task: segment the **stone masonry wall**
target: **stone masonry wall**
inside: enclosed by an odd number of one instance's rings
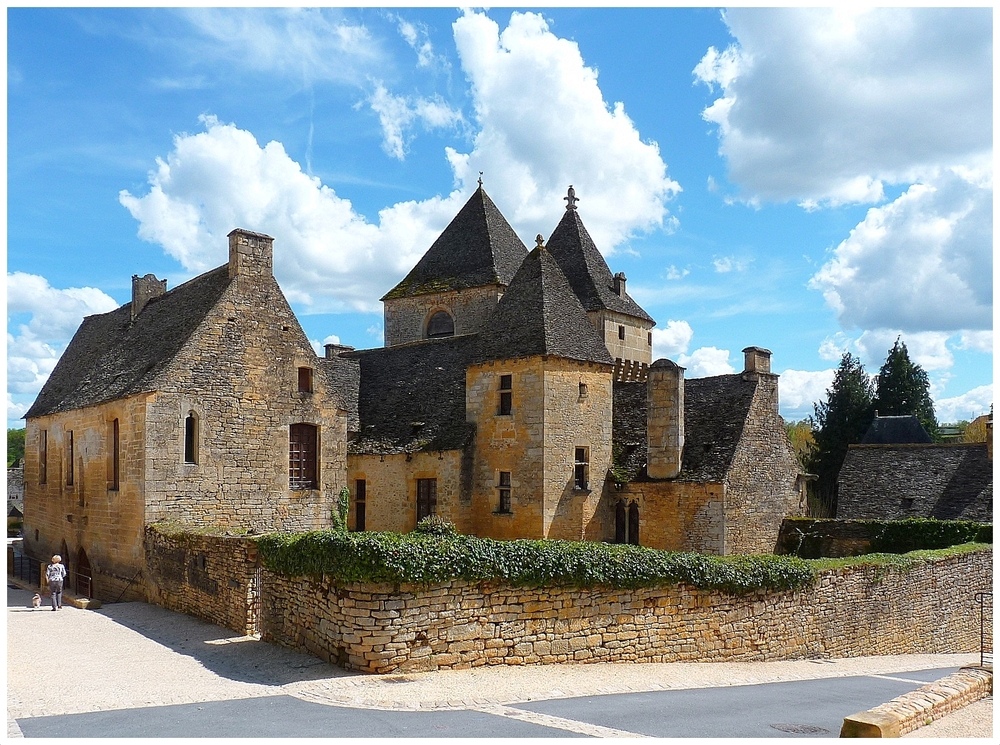
[[[638,504],[640,520],[639,539],[641,545],[661,550],[676,551],[692,551],[709,554],[723,554],[725,532],[724,489],[723,484],[674,481],[627,482],[619,491],[609,485],[608,498],[612,508],[618,500],[623,500],[627,505],[634,501]],[[613,526],[613,514],[609,518]]]
[[[602,336],[612,358],[637,362],[648,366],[652,361],[652,348],[650,336],[652,324],[646,321],[609,310],[589,311],[588,318]],[[624,327],[625,338],[621,339],[619,327]]]
[[[256,622],[259,600],[259,587],[257,579],[257,548],[252,539],[241,537],[202,536],[193,534],[167,535],[152,527],[145,530],[146,579],[150,602],[230,629],[240,634],[257,633]]]
[[[353,670],[381,673],[475,667],[483,665],[576,662],[744,661],[901,654],[974,652],[979,646],[979,622],[973,595],[992,585],[992,550],[928,561],[910,569],[864,566],[825,571],[814,587],[799,591],[757,593],[740,597],[682,586],[628,591],[550,588],[528,589],[458,581],[431,587],[337,584],[327,578],[283,577],[264,571],[262,599],[262,639],[298,649]]]
[[[456,335],[475,333],[481,330],[488,315],[496,306],[503,292],[499,285],[481,287],[386,300],[384,304],[384,335],[386,347],[426,339],[426,325],[431,315],[438,310],[446,310],[454,319]]]
[[[801,469],[787,436],[784,423],[778,412],[778,376],[760,372],[759,380],[741,438],[727,477],[725,553],[773,553],[783,517],[805,514],[805,499],[798,487],[798,476]]]

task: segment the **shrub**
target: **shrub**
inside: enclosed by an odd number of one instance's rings
[[[445,537],[458,535],[457,527],[451,522],[436,515],[431,514],[421,519],[416,525],[415,532],[419,534]]]

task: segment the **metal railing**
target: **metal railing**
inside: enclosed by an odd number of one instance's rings
[[[993,637],[992,633],[993,625],[992,614],[993,610],[993,592],[979,592],[974,596],[979,605],[980,625],[980,665],[992,667],[993,659]]]
[[[36,587],[40,587],[41,567],[41,562],[38,560],[23,553],[18,547],[14,547],[10,574],[14,577]]]

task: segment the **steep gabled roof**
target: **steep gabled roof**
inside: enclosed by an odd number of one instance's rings
[[[577,360],[611,364],[612,360],[603,340],[588,320],[584,310],[552,255],[541,245],[528,254],[499,302],[485,322],[480,344],[482,358],[493,360],[548,355]]]
[[[681,471],[677,478],[682,481],[721,482],[726,478],[747,419],[757,385],[756,380],[735,374],[685,380],[684,399],[685,438]],[[647,456],[647,384],[643,382],[618,383],[614,385],[613,432],[616,470],[630,481],[646,479],[645,468]]]
[[[86,317],[24,418],[30,418],[94,405],[152,389],[155,377],[174,357],[231,283],[227,264],[197,277],[148,302],[133,322],[130,302],[112,312]]]
[[[850,445],[838,477],[838,498],[837,517],[842,519],[927,517],[947,520],[962,519],[992,522],[993,465],[986,443],[969,444],[942,444]]]
[[[586,229],[576,208],[567,209],[546,245],[559,265],[586,311],[605,309],[637,317],[654,324],[653,319],[625,292],[622,298],[614,291],[614,279],[608,266]]]
[[[339,355],[334,357],[318,357],[318,367],[325,374],[329,387],[339,404],[348,414],[348,433],[358,432],[359,424],[358,399],[359,395],[360,375],[359,361],[355,358],[347,358]]]
[[[383,297],[382,301],[437,292],[462,289],[493,284],[508,285],[527,253],[527,249],[481,185],[405,278]]]
[[[360,367],[360,384],[358,396],[359,434],[349,445],[349,453],[389,453],[458,449],[466,444],[474,431],[474,426],[466,421],[466,369],[477,353],[477,338],[474,334],[423,341],[384,348],[344,353],[341,357],[358,360]]]
[[[933,441],[916,416],[910,415],[902,415],[900,416],[876,416],[861,441],[864,444],[902,444],[929,443]]]

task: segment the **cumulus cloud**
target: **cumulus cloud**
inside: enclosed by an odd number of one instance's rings
[[[710,346],[697,349],[689,355],[681,355],[677,362],[681,366],[686,368],[685,376],[691,378],[698,378],[729,374],[736,372],[735,368],[729,363],[729,351]]]
[[[788,369],[780,373],[779,392],[779,402],[780,410],[783,416],[790,419],[801,419],[813,414],[813,404],[825,398],[827,389],[831,386],[834,378],[835,370],[831,369],[816,371],[804,371]]]
[[[397,28],[400,35],[417,54],[418,67],[427,68],[438,66],[447,67],[447,62],[441,57],[436,55],[428,34],[427,29],[423,24],[414,23],[396,15]]]
[[[980,415],[988,413],[993,403],[992,385],[984,385],[973,389],[959,396],[937,399],[935,401],[935,415],[939,422],[955,422],[963,420],[970,421]]]
[[[68,342],[85,316],[111,311],[120,305],[101,290],[88,287],[59,289],[51,287],[43,277],[22,272],[7,274],[7,307],[8,311],[7,360],[8,418],[19,418],[26,410],[54,367]]]
[[[694,332],[690,325],[685,321],[668,320],[666,326],[652,329],[653,349],[652,355],[654,360],[662,358],[676,360],[687,351]]]
[[[713,259],[713,267],[717,273],[743,272],[749,267],[750,261],[727,256]]]
[[[906,331],[957,331],[965,329],[985,330],[992,327],[992,190],[979,179],[972,180],[950,171],[929,182],[914,185],[889,205],[870,209],[866,217],[834,250],[832,257],[811,279],[809,287],[822,291],[828,304],[837,311],[842,326],[862,328],[894,328]]]
[[[885,183],[912,184],[931,171],[987,158],[992,144],[992,26],[990,9],[868,8],[835,8],[728,9],[723,16],[736,43],[722,51],[710,48],[694,71],[695,77],[722,94],[703,113],[704,118],[718,127],[721,154],[726,158],[732,180],[748,199],[795,201],[808,205],[877,202],[883,197]]]
[[[599,87],[597,71],[585,64],[577,43],[552,34],[542,16],[535,13],[513,13],[505,30],[483,13],[466,12],[452,25],[463,72],[469,81],[478,128],[471,153],[448,149],[448,157],[457,180],[470,185],[483,170],[489,190],[503,195],[504,213],[522,235],[549,232],[560,219],[568,186],[575,185],[581,214],[598,247],[607,253],[633,233],[664,226],[667,213],[665,202],[681,189],[669,176],[656,144],[643,140],[621,102],[608,105]]]

